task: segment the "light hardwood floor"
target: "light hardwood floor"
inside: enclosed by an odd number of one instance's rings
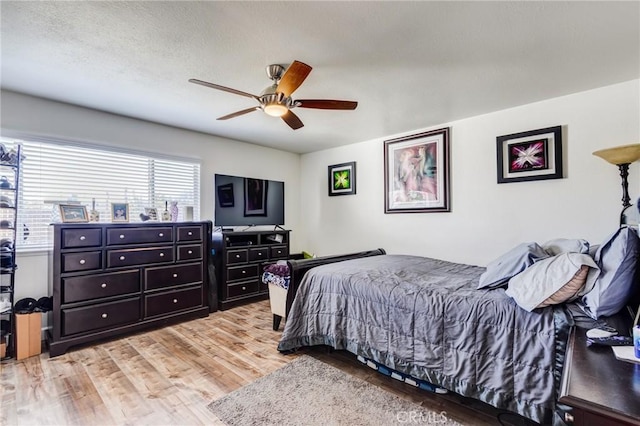
[[[469,425],[498,425],[497,411],[487,405],[452,395],[438,395],[417,389],[384,376],[359,363],[352,354],[318,348],[306,349],[292,355],[282,355],[276,349],[281,332],[273,331],[268,300],[212,314],[208,317],[79,348],[73,348],[64,355],[50,359],[47,353],[20,361],[11,360],[1,363],[0,383],[1,425],[65,425],[69,424],[92,425],[216,425],[221,423],[206,407],[208,403],[277,369],[304,353],[308,354],[404,398],[439,412],[444,410],[450,418]]]

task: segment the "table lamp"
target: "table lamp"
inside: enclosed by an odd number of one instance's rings
[[[631,207],[630,198],[628,191],[628,172],[630,164],[636,161],[640,160],[640,144],[631,144],[600,150],[593,152],[593,155],[597,156],[612,164],[617,165],[619,169],[622,182],[622,188],[623,192],[622,201],[623,209],[621,215],[621,225],[627,223],[626,219],[628,216],[626,211]],[[634,217],[640,216],[636,210]]]

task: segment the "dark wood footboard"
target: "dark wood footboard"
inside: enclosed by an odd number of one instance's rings
[[[303,277],[307,271],[314,267],[337,262],[354,259],[386,254],[385,250],[381,248],[373,250],[365,251],[354,253],[341,255],[327,256],[309,259],[292,260],[288,260],[288,264],[290,272],[290,282],[287,294],[286,307],[286,315],[288,315],[297,291]]]

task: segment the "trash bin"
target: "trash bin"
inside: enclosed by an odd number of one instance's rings
[[[270,304],[273,317],[273,330],[277,331],[279,327],[281,320],[286,317],[286,310],[287,294],[290,278],[289,268],[287,262],[283,260],[276,261],[278,262],[265,265],[262,277],[262,282],[268,285]],[[304,251],[300,253],[289,254],[289,258],[297,260],[315,258],[313,254]]]
[[[287,293],[290,279],[289,274],[289,269],[286,262],[281,260],[276,263],[265,266],[262,278],[262,282],[268,285],[270,304],[273,317],[273,330],[277,331],[281,321],[286,315],[286,305]]]

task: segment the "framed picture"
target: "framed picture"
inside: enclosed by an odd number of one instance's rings
[[[385,213],[450,212],[450,199],[449,128],[440,129],[390,140],[384,141],[385,205]]]
[[[111,212],[112,222],[129,222],[129,207],[128,203],[111,203]]]
[[[497,183],[504,183],[551,179],[563,178],[562,138],[560,126],[546,128],[497,137]]]
[[[89,222],[88,212],[85,206],[79,205],[73,205],[61,204],[59,206],[61,218],[62,222],[67,223],[84,223]]]
[[[267,201],[268,181],[260,179],[244,178],[244,217],[253,216],[267,216]]]
[[[157,221],[159,216],[158,217],[158,213],[157,208],[150,208],[148,207],[144,209],[145,211],[145,215],[148,216],[150,221]]]
[[[349,195],[356,194],[356,162],[348,162],[329,166],[328,167],[328,182],[329,186],[328,191],[328,196]]]
[[[233,183],[227,183],[229,184],[219,185],[218,184],[217,191],[218,200],[220,207],[234,207],[234,198]]]

